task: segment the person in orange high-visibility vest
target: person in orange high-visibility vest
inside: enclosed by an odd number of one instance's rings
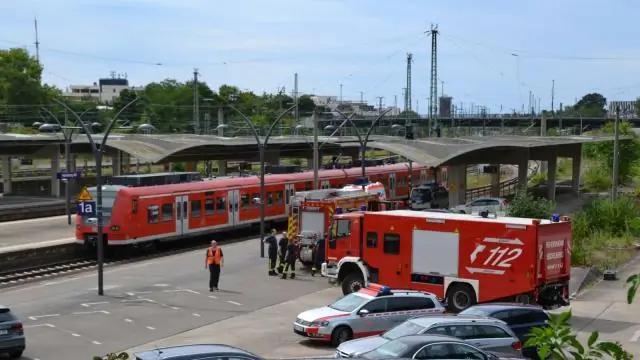
[[[218,286],[220,275],[221,268],[223,267],[224,261],[223,253],[221,249],[217,244],[215,240],[211,241],[211,246],[207,249],[206,256],[206,262],[205,269],[208,269],[210,274],[209,281],[209,292],[218,291]]]

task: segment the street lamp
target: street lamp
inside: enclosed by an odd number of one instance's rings
[[[360,133],[356,125],[352,120],[350,116],[348,117],[343,113],[336,109],[335,111],[346,119],[343,122],[338,128],[342,127],[344,124],[349,123],[353,127],[361,147],[361,176],[364,180],[366,173],[366,167],[365,163],[366,157],[366,148],[369,138],[377,124],[386,114],[392,110],[390,107],[378,115],[378,116],[371,124],[364,137]]]
[[[227,104],[231,109],[237,112],[250,129],[254,137],[259,149],[260,175],[260,251],[261,257],[265,257],[263,243],[265,235],[265,173],[265,153],[269,138],[275,128],[286,114],[298,106],[297,104],[290,107],[283,111],[275,120],[271,125],[262,141],[260,139],[259,133],[252,121],[239,110],[230,104]],[[229,124],[221,124],[216,127],[216,130],[220,130],[225,128],[229,128]]]
[[[102,195],[102,159],[109,133],[114,129],[120,115],[130,106],[137,102],[140,98],[136,97],[117,112],[108,124],[106,130],[102,135],[102,139],[99,145],[94,141],[88,125],[82,120],[81,116],[74,111],[62,101],[54,99],[55,102],[67,110],[76,118],[77,122],[82,128],[87,136],[88,142],[90,143],[92,152],[95,158],[96,174],[96,205],[97,227],[97,252],[98,274],[98,295],[104,295],[103,265],[104,265],[103,220]]]
[[[64,124],[48,109],[43,107],[42,110],[46,112],[55,122],[55,124],[45,123],[44,124],[37,122],[32,125],[40,132],[47,133],[55,133],[60,132],[63,134],[64,142],[65,169],[68,173],[72,167],[71,162],[70,146],[72,141],[74,130],[81,129],[81,127],[75,126],[67,126],[65,118]],[[71,198],[70,183],[71,179],[66,179],[65,185],[66,208],[68,223],[68,225],[71,225]],[[92,109],[87,109],[78,115],[80,118]]]

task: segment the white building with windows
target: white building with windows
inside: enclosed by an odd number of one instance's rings
[[[102,78],[90,85],[70,85],[62,95],[72,100],[80,101],[86,99],[94,99],[98,102],[104,104],[112,104],[114,100],[118,98],[121,92],[126,89],[137,91],[141,91],[144,87],[136,87],[130,86],[126,75],[123,77],[112,74],[112,78]]]

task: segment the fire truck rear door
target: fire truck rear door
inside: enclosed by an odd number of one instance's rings
[[[325,218],[325,214],[320,211],[306,211],[302,210],[300,214],[300,231],[312,231],[318,233],[322,238],[326,232],[325,225],[326,227]]]
[[[285,199],[285,212],[286,216],[289,216],[291,211],[291,207],[293,195],[295,194],[295,185],[290,183],[291,184],[285,184],[285,193],[284,191]]]

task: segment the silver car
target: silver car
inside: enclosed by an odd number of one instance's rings
[[[310,310],[299,314],[293,324],[293,331],[299,335],[317,341],[328,342],[335,346],[352,339],[380,334],[412,317],[430,314],[443,314],[445,309],[436,296],[430,293],[407,290],[392,290],[387,287],[371,283],[369,287],[348,295],[327,306]]]
[[[521,355],[522,345],[518,338],[505,322],[489,317],[467,316],[423,316],[410,319],[379,336],[373,336],[344,342],[337,348],[336,357],[347,358],[357,357],[378,347],[388,342],[405,336],[423,334],[449,335],[462,339],[473,345],[485,350],[515,355]]]

